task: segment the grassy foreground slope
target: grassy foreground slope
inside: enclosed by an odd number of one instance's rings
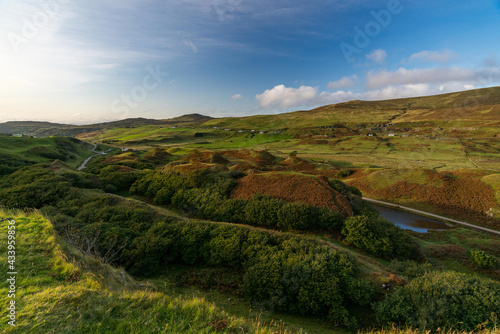
[[[2,284],[0,291],[0,316],[2,333],[199,333],[227,333],[240,332],[265,333],[286,333],[286,330],[277,330],[259,323],[252,323],[246,319],[231,317],[202,298],[177,296],[156,292],[150,287],[140,285],[121,269],[111,267],[68,246],[56,236],[51,222],[36,212],[28,214],[0,211],[0,235],[3,240],[0,247],[1,276],[6,278],[7,266],[7,249],[6,245],[8,220],[15,220],[16,232],[16,266],[18,273],[16,297],[16,326],[8,325],[7,306],[10,301],[6,284]]]

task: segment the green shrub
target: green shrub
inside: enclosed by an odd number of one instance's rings
[[[497,262],[496,258],[481,250],[470,250],[469,253],[470,258],[471,258],[478,267],[485,268],[492,268],[496,267],[497,263]]]
[[[453,272],[431,272],[417,278],[404,287],[397,287],[393,294],[375,305],[376,316],[379,324],[384,326],[393,324],[406,325],[418,328],[422,330],[450,329],[459,330],[474,330],[478,324],[486,322],[491,316],[492,312],[498,314],[500,310],[500,283],[484,278]],[[494,326],[490,322],[488,327]]]
[[[286,202],[282,200],[276,199],[270,196],[266,196],[257,194],[247,204],[244,211],[245,215],[245,221],[255,225],[272,228],[277,226],[278,221],[278,212],[282,206],[286,204]]]
[[[339,178],[344,178],[350,176],[352,174],[352,170],[348,169],[342,169],[344,170],[340,170],[336,173],[336,177]]]
[[[304,203],[298,202],[288,203],[282,205],[277,212],[277,220],[275,224],[278,227],[284,229],[292,229],[305,230],[311,228],[312,225],[314,225],[314,213],[310,205]]]
[[[421,263],[411,260],[406,260],[402,261],[398,260],[394,260],[389,265],[390,269],[411,280],[412,279],[422,276],[425,274],[435,270],[435,268],[431,264],[427,263]]]
[[[374,220],[364,216],[358,216],[354,217],[351,217],[345,220],[342,234],[345,235],[345,241],[350,244],[376,255],[383,256],[389,256],[392,252],[393,249],[391,241],[387,236],[384,230],[387,224],[379,224],[381,220]]]
[[[214,210],[213,215],[213,219],[217,221],[236,223],[247,224],[246,218],[244,210],[249,201],[240,199],[229,199],[226,200]]]
[[[397,257],[405,259],[418,258],[420,257],[419,249],[415,242],[398,227],[381,217],[356,216],[348,218],[344,221],[344,226],[341,233],[345,236],[345,242],[367,251],[378,256],[389,258]]]

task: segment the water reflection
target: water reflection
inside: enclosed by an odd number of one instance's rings
[[[425,233],[431,230],[446,230],[452,228],[444,223],[437,220],[432,219],[418,215],[418,214],[401,211],[394,209],[373,204],[370,204],[379,211],[381,216],[403,229],[407,229],[421,233]]]

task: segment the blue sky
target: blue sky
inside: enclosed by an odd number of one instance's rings
[[[0,0],[0,121],[19,120],[37,120],[81,124],[135,117],[163,119],[194,112],[217,117],[277,113],[304,109],[356,99],[371,100],[426,95],[500,85],[500,1],[348,0],[299,1],[293,0],[264,1],[260,0],[99,0]]]

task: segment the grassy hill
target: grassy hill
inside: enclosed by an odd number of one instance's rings
[[[284,129],[295,129],[352,124],[363,124],[384,123],[400,127],[412,123],[430,123],[441,126],[489,126],[494,127],[500,125],[500,87],[496,87],[431,96],[378,101],[353,101],[320,107],[309,111],[299,111],[276,115],[272,115],[214,119],[205,123],[204,126],[210,126],[227,127],[235,129],[257,129],[261,130]]]
[[[60,137],[34,138],[4,136],[0,136],[0,175],[5,175],[21,167],[43,162],[51,162],[55,160],[60,160],[72,167],[76,167],[84,161],[88,157],[94,154],[91,150],[92,146],[77,139]]]
[[[16,300],[16,327],[4,326],[5,333],[114,333],[123,332],[146,333],[304,333],[339,334],[348,332],[328,326],[325,322],[299,315],[276,313],[250,305],[224,288],[231,285],[231,271],[222,269],[170,264],[158,275],[146,281],[133,279],[123,269],[112,267],[70,245],[55,233],[54,227],[50,221],[36,211],[29,214],[10,211],[0,211],[0,236],[7,237],[8,220],[15,220],[16,232],[16,266],[18,273]],[[418,236],[417,240],[427,258],[440,270],[452,270],[473,275],[487,276],[498,280],[498,273],[476,269],[465,255],[467,249],[485,249],[498,256],[498,240],[492,240],[481,234],[460,228],[450,231]],[[309,235],[304,237],[304,241],[311,240],[346,253],[355,258],[363,277],[376,285],[379,297],[388,293],[379,284],[405,285],[406,279],[412,278],[425,268],[431,270],[430,264],[423,266],[413,262],[390,262],[375,258],[366,253],[350,247],[330,237]],[[262,233],[264,230],[242,225],[199,221],[186,222],[185,231],[215,224],[214,232],[227,227],[235,230]],[[9,300],[6,285],[0,287],[0,305],[6,305]],[[0,247],[0,263],[7,263],[7,245],[3,242]],[[121,199],[128,208],[141,202],[130,199]],[[149,208],[170,214],[169,210],[149,204]],[[296,234],[270,231],[270,235],[292,236]],[[8,311],[3,306],[0,310],[0,318],[5,319]],[[410,329],[406,332],[391,330],[376,333],[413,333]],[[474,331],[474,333],[494,334],[494,330]],[[4,277],[8,266],[2,266],[1,271]],[[364,311],[360,309],[359,317],[365,316]]]
[[[0,124],[0,133],[23,134],[42,136],[58,135],[73,136],[84,133],[116,128],[125,128],[157,125],[162,126],[177,126],[211,128],[215,127],[242,130],[295,130],[300,132],[305,129],[323,127],[340,127],[360,125],[369,131],[378,131],[376,124],[386,124],[385,130],[402,130],[408,127],[423,126],[431,126],[449,128],[453,132],[460,128],[488,128],[488,136],[498,134],[498,126],[500,126],[500,87],[487,88],[430,96],[377,101],[361,101],[357,100],[336,104],[324,106],[308,111],[299,111],[274,115],[267,115],[240,117],[214,118],[197,114],[191,114],[164,120],[134,118],[117,121],[79,126],[58,124],[45,122],[8,122]]]
[[[0,124],[0,133],[11,134],[25,135],[42,137],[53,136],[75,136],[79,134],[98,131],[105,129],[120,128],[134,128],[139,126],[156,125],[170,126],[183,125],[197,125],[213,118],[197,114],[190,114],[164,120],[160,120],[140,118],[131,118],[117,121],[78,126],[46,122],[17,121],[13,121]]]
[[[5,284],[0,287],[1,323],[2,333],[153,333],[236,333],[242,331],[248,333],[290,333],[290,331],[274,326],[266,325],[255,320],[231,316],[202,297],[193,297],[160,292],[151,284],[136,281],[121,269],[112,267],[70,246],[56,236],[51,222],[36,212],[27,215],[19,212],[0,211],[0,233],[3,237],[7,236],[8,221],[15,220],[17,261],[15,265],[18,271],[17,290],[14,298],[8,298],[8,290]],[[8,326],[6,306],[11,300],[15,300],[16,310],[15,318],[16,326]],[[0,248],[0,263],[7,263],[7,246],[3,241]],[[2,277],[6,277],[6,266],[2,266]]]

